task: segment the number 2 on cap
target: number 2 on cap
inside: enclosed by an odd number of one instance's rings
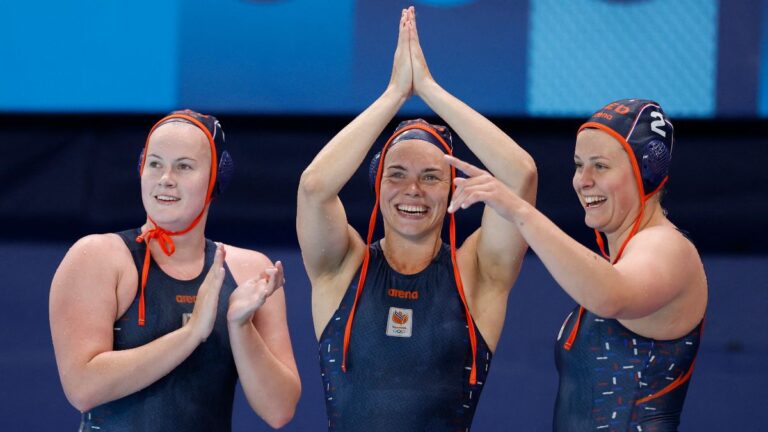
[[[650,116],[658,119],[651,123],[651,130],[657,133],[666,139],[666,131],[660,128],[666,125],[662,114],[657,111],[650,112]]]

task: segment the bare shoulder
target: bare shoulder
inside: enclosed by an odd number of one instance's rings
[[[697,262],[701,261],[698,251],[692,242],[672,224],[658,225],[660,226],[649,227],[638,232],[627,247],[626,253],[638,252],[656,257],[660,262],[662,257],[665,261],[671,260],[675,264],[679,264]]]
[[[679,293],[675,297],[685,304],[689,301],[691,296],[700,296],[696,302],[706,297],[707,285],[705,272],[701,258],[696,248],[690,240],[673,225],[669,223],[644,229],[637,234],[627,246],[624,256],[615,266],[633,274],[648,286],[657,285],[670,293]]]
[[[101,268],[117,266],[118,268],[127,263],[131,263],[131,258],[130,253],[122,240],[117,234],[94,234],[83,237],[73,244],[68,251],[61,264],[62,267],[71,264],[75,264],[81,269],[84,267],[97,266]]]
[[[238,283],[251,278],[259,277],[265,269],[273,265],[272,261],[264,254],[258,251],[247,249],[225,244],[226,258],[226,262],[232,272],[235,279]]]
[[[708,297],[708,285],[703,265],[699,254],[692,242],[670,223],[641,230],[629,244],[626,249],[623,258],[616,263],[615,268],[620,270],[629,280],[633,281],[639,295],[633,301],[638,317],[626,317],[620,320],[622,324],[639,334],[649,337],[665,340],[676,338],[686,334],[699,324],[705,313]]]
[[[56,271],[51,286],[50,303],[52,316],[65,317],[82,312],[84,307],[93,316],[95,304],[99,310],[110,310],[109,319],[114,319],[118,304],[117,293],[122,285],[125,289],[121,291],[128,294],[130,286],[135,286],[136,271],[130,252],[120,237],[115,234],[97,234],[84,237],[77,241],[69,250]],[[126,277],[133,270],[133,279]]]

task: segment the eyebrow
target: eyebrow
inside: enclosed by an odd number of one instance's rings
[[[432,173],[436,172],[439,173],[443,172],[438,168],[434,167],[429,167],[424,169],[420,172],[421,174],[428,173]],[[409,170],[405,167],[401,165],[392,165],[385,168],[388,170],[392,170],[407,171]]]
[[[610,160],[610,159],[604,156],[592,156],[588,158],[589,161],[606,160],[606,161]],[[574,155],[574,159],[578,159],[581,160],[581,159],[578,155]]]
[[[197,161],[196,159],[191,157],[185,156],[175,159],[176,162],[181,161],[187,160],[192,161]],[[147,158],[152,157],[162,160],[164,160],[162,157],[154,153],[147,154]]]

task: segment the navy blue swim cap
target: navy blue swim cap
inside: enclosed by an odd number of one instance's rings
[[[604,131],[619,141],[629,155],[641,191],[641,196],[645,198],[655,193],[668,180],[672,152],[674,143],[674,130],[673,126],[658,103],[651,100],[635,99],[623,99],[606,105],[591,116],[589,120],[580,127],[579,132],[587,128],[594,128]]]

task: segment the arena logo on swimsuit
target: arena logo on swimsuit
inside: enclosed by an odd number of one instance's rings
[[[407,291],[399,290],[395,288],[390,288],[387,292],[389,296],[402,299],[417,300],[419,299],[419,291]]]
[[[196,295],[176,295],[175,299],[177,303],[195,303],[196,299]]]

